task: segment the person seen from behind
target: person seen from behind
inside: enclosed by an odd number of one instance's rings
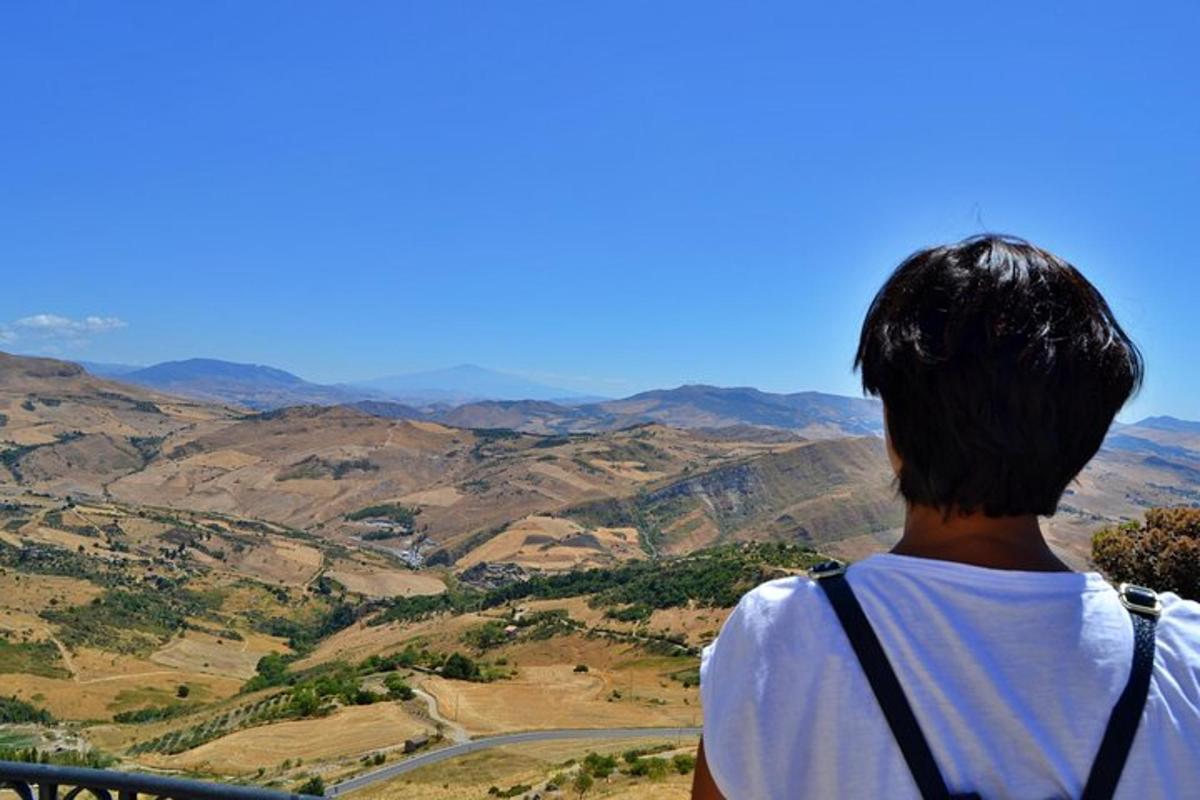
[[[765,583],[743,597],[702,659],[701,684],[704,726],[693,790],[693,800],[794,800],[798,798],[1200,798],[1200,605],[1168,593],[1113,587],[1097,572],[1075,572],[1052,552],[1039,528],[1038,515],[1053,515],[1066,488],[1097,452],[1116,414],[1142,383],[1143,359],[1099,292],[1075,267],[1043,249],[1010,237],[988,235],[918,252],[900,264],[876,295],[863,323],[856,359],[865,391],[882,399],[886,447],[906,509],[902,538],[889,552],[870,556],[848,567],[822,565],[809,577],[790,577]]]

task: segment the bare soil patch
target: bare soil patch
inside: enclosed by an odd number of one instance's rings
[[[636,528],[599,528],[589,531],[574,521],[547,516],[535,515],[521,519],[471,551],[458,562],[459,567],[466,568],[480,562],[504,562],[515,563],[530,569],[557,571],[614,563],[614,561],[646,557],[640,547]]]

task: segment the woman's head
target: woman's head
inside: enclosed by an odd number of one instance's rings
[[[898,266],[876,295],[864,320],[854,366],[861,369],[864,390],[883,399],[890,442],[899,458],[899,488],[908,503],[998,516],[1053,513],[1065,488],[1097,451],[1116,413],[1141,384],[1144,366],[1138,349],[1121,328],[1103,297],[1072,265],[1042,249],[1010,237],[987,235],[915,253]]]

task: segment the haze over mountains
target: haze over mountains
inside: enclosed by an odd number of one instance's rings
[[[557,400],[569,403],[600,399],[586,396],[570,390],[552,387],[515,375],[466,364],[446,369],[389,376],[347,384],[330,385],[315,383],[275,367],[205,358],[193,358],[161,363],[146,367],[121,364],[83,361],[77,362],[93,375],[113,378],[182,395],[264,410],[304,404],[332,405],[363,400],[387,400],[420,406],[441,404],[456,405],[479,400]]]
[[[456,405],[478,400],[556,400],[587,399],[578,392],[549,386],[515,375],[496,371],[470,364],[464,364],[445,369],[390,376],[353,383],[355,387],[382,392],[402,401],[416,404],[437,403]]]
[[[688,386],[573,407],[542,401],[493,401],[420,408],[376,400],[347,405],[299,405],[260,413],[97,378],[67,362],[6,356],[0,359],[0,482],[63,496],[95,496],[137,504],[257,517],[346,541],[362,532],[345,515],[378,503],[398,503],[420,510],[421,535],[403,546],[452,564],[501,534],[507,535],[529,517],[572,520],[579,533],[616,529],[639,532],[648,548],[683,553],[729,538],[807,540],[848,556],[880,548],[894,535],[902,510],[892,490],[875,401],[812,393],[781,395],[746,389]],[[1150,505],[1200,504],[1200,424],[1160,417],[1115,427],[1101,452],[1064,497],[1060,513],[1046,522],[1047,535],[1078,564],[1085,563],[1092,533],[1104,523],[1131,518]],[[268,368],[235,371],[234,378],[252,374],[261,397],[287,392],[300,379]],[[200,366],[212,377],[210,398],[230,390],[225,368],[201,363],[184,370],[193,380]],[[179,375],[171,365],[144,371],[165,386],[178,385]]]
[[[731,388],[696,385],[645,392],[621,400],[593,399],[512,375],[469,365],[442,370],[390,377],[349,385],[321,385],[272,367],[205,359],[188,359],[139,368],[92,364],[89,372],[184,397],[269,411],[295,405],[352,405],[370,414],[393,419],[427,419],[460,427],[506,428],[543,435],[612,430],[652,421],[682,428],[716,428],[744,425],[792,430],[811,439],[882,433],[879,403],[873,399],[853,398],[814,392],[774,394],[747,387]]]

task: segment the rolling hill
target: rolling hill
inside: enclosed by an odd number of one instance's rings
[[[862,442],[845,438],[812,443],[792,434],[754,427],[684,430],[650,422],[598,433],[535,435],[498,427],[462,428],[422,419],[382,418],[348,406],[299,406],[249,415],[221,406],[177,399],[95,378],[70,363],[9,357],[3,364],[0,396],[9,444],[1,456],[5,481],[40,491],[108,498],[131,504],[254,517],[354,543],[370,528],[345,517],[363,508],[394,502],[420,511],[419,531],[380,546],[451,562],[529,515],[562,515],[596,501],[617,500],[638,509],[639,497],[651,498],[650,516],[632,523],[652,548],[655,525],[667,532],[663,546],[672,552],[738,535],[795,536],[804,528],[828,528],[830,537],[862,532],[835,526],[836,518],[877,528],[895,525],[895,513],[880,510],[879,495],[888,486],[878,440],[872,440],[872,467],[833,470],[816,484],[798,478],[790,490],[776,479],[728,483],[719,468],[765,475],[786,474],[762,459],[801,450],[826,464],[863,464]],[[850,510],[840,517],[815,500],[814,492],[833,498]],[[721,496],[707,520],[696,502]],[[732,507],[742,507],[744,519],[729,514]],[[871,483],[873,489],[862,493],[855,483]]]
[[[186,360],[166,362],[135,370],[120,372],[113,376],[122,381],[181,396],[261,410],[273,409],[293,405],[310,404],[333,405],[380,397],[377,393],[312,383],[283,370],[262,365],[242,364],[213,359],[195,358]]]
[[[645,392],[624,399],[593,401],[580,395],[515,376],[471,365],[380,379],[353,385],[321,385],[272,367],[206,359],[188,359],[141,368],[93,365],[113,379],[185,397],[264,411],[299,405],[350,405],[376,416],[395,419],[424,419],[459,427],[509,428],[539,435],[608,431],[650,422],[683,428],[766,427],[795,431],[808,438],[873,435],[882,433],[880,405],[876,400],[810,392],[777,394],[746,387],[731,388],[697,385]]]
[[[606,431],[652,422],[679,428],[719,428],[735,426],[749,426],[789,430],[809,438],[835,438],[845,436],[878,435],[882,433],[881,407],[878,401],[812,392],[773,394],[750,388],[729,388],[701,385],[689,385],[667,390],[655,390],[624,399],[574,405],[529,400],[475,402],[429,412],[428,417],[448,424],[469,427],[505,427],[540,434]]]
[[[125,503],[256,517],[353,546],[369,546],[409,559],[453,564],[490,540],[533,517],[572,520],[590,529],[634,529],[646,552],[674,554],[732,539],[784,539],[814,542],[829,551],[857,556],[878,549],[895,537],[901,509],[890,488],[890,475],[878,436],[846,435],[873,432],[879,406],[875,402],[813,393],[774,395],[753,390],[692,386],[570,408],[545,401],[491,402],[430,410],[389,403],[357,407],[308,405],[251,414],[95,378],[65,362],[4,356],[0,369],[0,482],[57,495],[108,497]],[[1116,428],[1098,455],[1068,491],[1058,514],[1044,523],[1049,536],[1076,565],[1086,565],[1092,532],[1107,522],[1135,518],[1147,506],[1200,503],[1200,437],[1193,422],[1156,418]],[[375,529],[385,522],[348,519],[347,515],[390,503],[417,511],[417,524],[388,538]],[[580,562],[597,558],[580,550]]]

